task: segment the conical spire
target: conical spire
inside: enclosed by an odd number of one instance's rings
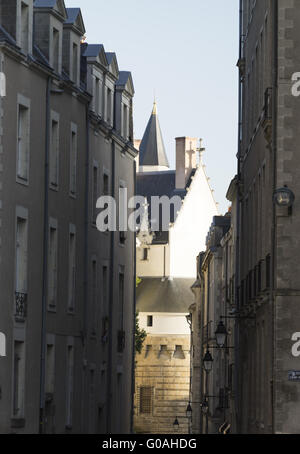
[[[154,102],[153,109],[145,132],[140,146],[140,166],[152,166],[165,167],[169,168],[169,163],[167,158],[161,130],[158,118],[157,111],[157,105],[155,100]]]

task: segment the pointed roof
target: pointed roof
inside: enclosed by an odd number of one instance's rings
[[[131,72],[125,71],[120,71],[119,74],[119,78],[117,82],[116,81],[116,86],[120,88],[121,89],[126,90],[132,97],[134,94],[134,87]]]
[[[108,68],[111,75],[117,80],[119,77],[119,69],[118,64],[117,57],[115,52],[106,52],[106,56],[108,64]]]
[[[73,30],[78,32],[81,36],[85,34],[86,31],[85,28],[82,16],[81,9],[79,8],[66,8],[67,16],[68,16],[64,23],[65,26],[71,26],[75,29]]]
[[[38,9],[52,10],[60,16],[65,20],[67,20],[68,16],[65,5],[64,0],[35,0],[33,6]]]
[[[161,130],[159,121],[157,113],[157,106],[155,101],[151,115],[146,129],[140,146],[140,166],[160,166],[169,168],[169,164],[166,153]]]

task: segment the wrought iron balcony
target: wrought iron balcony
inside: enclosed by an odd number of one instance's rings
[[[15,292],[15,320],[17,321],[24,322],[26,318],[27,314],[27,293]]]

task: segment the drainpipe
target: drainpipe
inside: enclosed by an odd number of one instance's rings
[[[237,193],[236,198],[236,236],[235,271],[235,298],[237,313],[240,311],[239,290],[240,282],[240,234],[241,224],[240,220],[241,212],[240,208],[242,195],[240,186],[241,184],[241,154],[242,124],[242,120],[243,88],[241,78],[240,80],[241,75],[239,72],[239,96],[238,119],[239,122],[238,127],[238,172]],[[240,352],[239,319],[236,319],[234,327],[234,340],[235,344],[234,355],[235,359],[234,376],[235,402],[235,425],[237,433],[241,433],[241,413],[240,390]],[[239,19],[240,23],[239,28],[240,41],[239,46],[239,57],[240,61],[244,57],[243,52],[243,1],[240,0]]]
[[[207,348],[208,350],[209,340],[209,330],[210,310],[210,256],[208,261],[207,276]],[[207,397],[209,394],[209,376],[207,372],[205,372],[205,387],[206,391],[205,392]],[[206,415],[206,426],[205,433],[209,435],[209,411]]]
[[[135,358],[136,354],[135,349],[135,334],[136,312],[136,232],[134,232],[133,239],[134,243],[133,244],[134,268],[133,283],[133,296],[134,294],[133,301],[133,345],[132,350],[133,348],[132,355],[132,389],[131,393],[132,393],[131,421],[131,434],[134,430],[134,405],[135,383]],[[134,194],[138,193],[137,192],[136,181],[136,162],[134,159],[133,164],[134,188]]]
[[[108,363],[107,386],[107,433],[111,434],[112,424],[111,418],[112,412],[111,406],[112,404],[112,367],[113,347],[112,343],[113,337],[113,311],[114,289],[114,257],[115,247],[114,243],[115,241],[115,232],[111,231],[110,234],[110,287],[109,293],[110,297],[109,308],[109,329],[108,338],[109,346]],[[113,138],[112,140],[111,149],[112,155],[111,159],[112,171],[111,192],[111,196],[115,199],[115,143]]]
[[[85,431],[85,420],[84,415],[86,384],[86,369],[87,345],[86,341],[87,337],[87,321],[88,299],[88,281],[89,271],[88,273],[89,265],[89,240],[88,242],[89,234],[89,209],[90,169],[90,139],[89,135],[90,131],[90,117],[89,119],[90,102],[88,102],[86,106],[86,152],[85,175],[85,212],[84,235],[84,290],[83,313],[83,324],[81,336],[82,336],[83,356],[83,361],[82,368],[83,366],[82,379],[82,418],[81,423],[83,434]]]
[[[43,272],[42,295],[42,306],[41,329],[41,343],[40,366],[40,401],[39,424],[39,428],[38,432],[43,435],[44,431],[44,420],[45,398],[45,364],[46,342],[46,322],[48,275],[48,239],[49,197],[49,160],[50,138],[50,107],[51,85],[51,77],[48,76],[46,92],[46,114],[45,137],[46,138],[45,145],[45,169],[44,192],[44,225],[43,258]]]
[[[278,13],[278,0],[273,0],[272,5],[273,9],[272,13],[273,21],[273,55],[272,94],[272,143],[273,165],[273,194],[277,188],[277,114],[278,92]],[[274,203],[272,203],[272,251],[271,262],[272,266],[271,281],[271,293],[272,315],[272,345],[273,349],[272,362],[271,400],[272,433],[276,433],[275,416],[275,406],[276,398],[275,379],[276,351],[276,280],[275,276],[276,270],[276,226],[277,222],[276,215],[276,208]]]

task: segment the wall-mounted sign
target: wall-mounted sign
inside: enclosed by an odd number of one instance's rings
[[[5,357],[6,355],[6,338],[4,334],[0,332],[0,357]]]
[[[289,375],[289,381],[295,381],[300,382],[300,371],[289,371],[288,377]]]

